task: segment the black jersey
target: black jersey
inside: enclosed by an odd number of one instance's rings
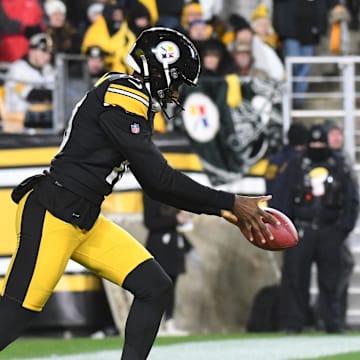
[[[149,109],[149,96],[145,88],[139,80],[124,74],[110,73],[99,80],[94,89],[88,92],[75,107],[64,136],[60,149],[51,164],[51,174],[64,186],[85,197],[92,199],[98,198],[103,199],[103,197],[111,193],[113,185],[117,182],[122,173],[126,170],[128,163],[126,156],[120,148],[116,138],[118,134],[124,137],[123,141],[128,142],[123,145],[125,149],[131,144],[131,140],[137,136],[144,135],[150,136],[151,132],[153,115]]]
[[[117,73],[109,73],[99,80],[94,89],[88,92],[84,97],[75,107],[58,153],[51,163],[50,176],[54,184],[61,189],[66,189],[98,207],[106,195],[110,194],[114,185],[119,179],[128,166],[144,190],[153,198],[178,208],[197,213],[220,215],[220,209],[232,209],[234,201],[234,194],[218,191],[201,185],[182,173],[169,166],[166,160],[151,139],[153,126],[153,113],[150,106],[151,100],[150,95],[141,81],[131,76]],[[46,206],[51,206],[48,200]]]

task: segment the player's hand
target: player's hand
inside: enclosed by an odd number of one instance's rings
[[[222,210],[221,214],[224,219],[237,226],[248,240],[254,241],[254,237],[264,243],[272,240],[273,236],[264,223],[263,219],[267,222],[274,224],[279,224],[278,220],[260,208],[259,203],[267,201],[271,199],[271,195],[254,197],[246,196],[236,195],[233,210],[231,211]]]

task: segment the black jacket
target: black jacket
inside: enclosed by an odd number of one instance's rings
[[[357,180],[354,177],[351,169],[342,156],[330,151],[330,156],[325,160],[321,162],[311,162],[305,151],[302,155],[297,156],[290,161],[288,166],[283,175],[287,180],[287,186],[283,187],[281,194],[278,194],[278,199],[277,208],[287,214],[293,221],[297,222],[301,221],[320,225],[334,224],[341,230],[345,232],[350,232],[354,227],[358,218],[359,204],[359,192]],[[324,194],[320,196],[314,196],[314,180],[321,170],[328,171],[327,177],[324,181]],[[311,176],[308,174],[313,171]]]
[[[326,33],[328,13],[330,8],[334,6],[337,1],[333,0],[273,0],[273,25],[275,30],[281,39],[286,39],[291,38],[299,40],[303,44],[310,44],[314,45],[319,43],[320,36]]]
[[[178,224],[176,215],[178,214],[179,210],[157,201],[153,200],[145,194],[143,195],[144,215],[144,223],[149,232],[146,241],[146,247],[169,275],[174,276],[185,272],[185,256],[193,247],[187,237],[183,234],[178,232],[177,229]]]

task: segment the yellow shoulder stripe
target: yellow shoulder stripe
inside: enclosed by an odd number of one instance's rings
[[[114,84],[111,84],[106,91],[105,96],[104,103],[107,105],[116,106],[120,106],[125,110],[129,112],[133,113],[147,119],[147,115],[149,104],[149,97],[141,92],[126,86]]]

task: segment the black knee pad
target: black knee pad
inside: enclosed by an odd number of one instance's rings
[[[138,298],[149,299],[170,297],[173,285],[171,279],[159,264],[154,259],[150,259],[137,266],[132,272],[127,275],[123,284],[124,289],[128,290]]]
[[[22,307],[21,304],[5,296],[0,298],[0,324],[2,324],[0,327],[0,351],[4,349],[8,345],[19,337],[32,323],[34,319],[39,313],[34,311],[29,310]]]

